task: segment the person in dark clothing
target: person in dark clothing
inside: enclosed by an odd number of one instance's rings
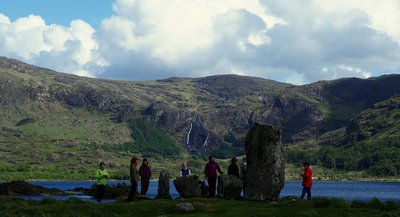
[[[221,170],[219,165],[215,162],[215,156],[209,156],[209,162],[206,164],[204,172],[208,182],[209,188],[209,197],[215,197],[216,191],[217,172],[217,171],[221,174],[223,174],[222,170]]]
[[[96,199],[97,203],[101,203],[103,198],[104,198],[105,190],[106,186],[104,185],[97,185],[97,190]]]
[[[228,175],[232,175],[237,177],[238,179],[239,177],[239,168],[237,164],[237,158],[235,157],[231,159],[231,163],[228,168]]]
[[[131,159],[130,168],[130,179],[131,185],[130,192],[128,197],[128,201],[131,202],[132,202],[137,192],[138,180],[138,173],[139,173],[137,169],[138,162],[138,158],[134,157]]]
[[[151,176],[151,170],[149,166],[148,165],[148,161],[146,157],[145,159],[144,157],[143,162],[139,170],[139,174],[141,177],[141,190],[140,195],[146,195],[148,190]]]
[[[302,178],[302,184],[303,188],[302,193],[300,199],[303,199],[306,193],[307,195],[307,199],[310,200],[311,198],[312,177],[312,171],[309,163],[307,162],[306,162],[302,165],[304,165],[304,170],[300,175]]]

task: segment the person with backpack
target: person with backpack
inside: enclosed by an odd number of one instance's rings
[[[309,163],[307,162],[306,162],[302,165],[304,166],[304,170],[300,175],[302,178],[302,184],[303,188],[302,193],[300,199],[303,199],[306,193],[307,195],[307,199],[310,200],[311,198],[311,188],[313,183],[312,180],[312,170]]]
[[[140,195],[142,196],[146,195],[149,187],[151,176],[152,175],[150,167],[148,166],[148,162],[147,158],[144,158],[141,166],[139,170],[139,174],[141,178],[141,190]]]
[[[110,177],[106,168],[106,164],[103,162],[101,162],[97,171],[96,170],[96,175],[95,175],[97,180],[96,185],[97,189],[96,200],[97,198],[97,203],[101,203],[101,202],[104,197],[107,180]]]

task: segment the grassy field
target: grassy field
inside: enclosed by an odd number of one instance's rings
[[[21,180],[61,180],[65,181],[72,180],[95,180],[94,174],[97,169],[97,163],[80,164],[81,160],[76,162],[74,158],[69,160],[59,161],[52,164],[28,164],[15,168],[0,162],[0,181]],[[193,174],[203,178],[203,169],[207,161],[206,157],[196,157],[182,156],[178,158],[167,158],[159,156],[154,156],[149,158],[151,167],[153,172],[153,179],[158,178],[160,170],[168,170],[173,178],[179,175],[180,164],[185,161],[189,163],[191,169]],[[400,176],[387,176],[375,177],[370,175],[364,171],[340,171],[333,169],[329,169],[319,166],[313,166],[313,179],[319,181],[390,181],[395,182],[400,181]],[[109,168],[111,179],[120,180],[128,179],[129,173],[128,167],[129,159],[134,154],[121,152],[116,155],[104,153],[104,158],[109,160],[112,164],[112,168]],[[285,170],[286,180],[300,180],[299,174],[302,169],[302,165],[287,164]],[[218,161],[223,171],[227,172],[230,159],[220,159]],[[87,150],[87,156],[100,154],[96,151]],[[88,158],[94,162],[96,162],[95,159]]]
[[[185,212],[176,210],[175,207],[178,201],[168,200],[146,200],[129,203],[123,202],[107,204],[96,204],[88,202],[84,202],[74,198],[64,201],[58,201],[51,199],[45,199],[41,201],[28,201],[20,199],[4,198],[0,198],[0,216],[4,217],[37,216],[49,217],[54,216],[60,217],[67,216],[94,216],[99,217],[150,216],[189,216],[193,217],[208,216],[226,216],[233,217],[238,216],[243,217],[254,216],[293,216],[300,217],[323,216],[327,217],[350,216],[360,216],[364,217],[368,216],[385,217],[400,216],[400,204],[396,202],[391,201],[383,203],[378,200],[374,200],[367,202],[354,201],[349,203],[343,200],[337,199],[316,198],[310,201],[300,201],[292,199],[285,199],[275,204],[251,201],[239,201],[215,199],[192,199],[188,200],[194,207],[195,211]]]

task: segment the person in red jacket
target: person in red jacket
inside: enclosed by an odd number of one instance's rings
[[[299,175],[302,177],[302,184],[303,188],[302,193],[300,199],[303,199],[304,197],[306,193],[307,195],[307,199],[310,200],[311,198],[312,177],[312,171],[309,163],[307,162],[306,162],[302,165],[304,165],[304,172]]]
[[[217,172],[217,171],[221,174],[223,174],[222,170],[221,170],[219,165],[215,162],[215,156],[209,156],[209,162],[206,164],[204,172],[209,186],[209,197],[215,197],[216,190]]]

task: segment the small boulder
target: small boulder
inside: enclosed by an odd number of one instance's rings
[[[192,204],[187,202],[178,202],[175,208],[177,210],[188,212],[190,211],[194,211],[194,208]]]
[[[243,188],[243,181],[235,176],[231,175],[220,175],[218,178],[218,182],[217,195],[225,199],[238,199],[241,197],[241,193]]]
[[[170,192],[170,187],[169,183],[170,175],[168,171],[164,170],[163,169],[160,173],[159,177],[158,186],[158,193],[157,198],[160,198],[171,199]]]
[[[176,178],[173,183],[177,191],[180,195],[181,198],[197,197],[201,197],[201,193],[200,188],[198,184],[199,178],[198,180],[198,176],[194,175],[195,176],[185,176]]]
[[[47,161],[51,162],[55,162],[60,160],[61,156],[57,153],[51,153],[53,154],[49,154],[46,159]]]

